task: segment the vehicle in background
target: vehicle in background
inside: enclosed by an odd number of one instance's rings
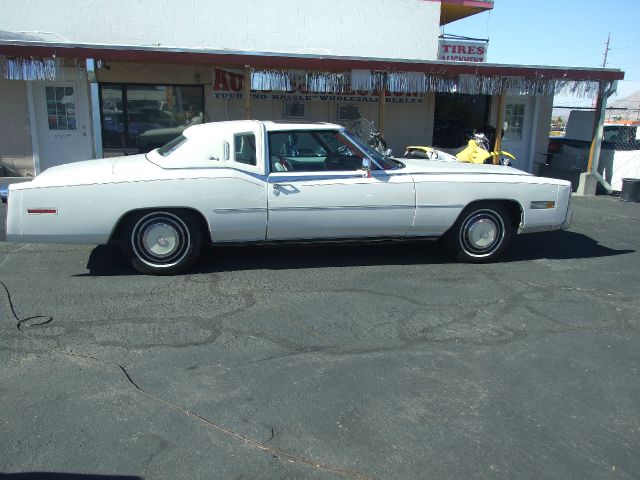
[[[489,140],[485,134],[481,133],[474,133],[471,139],[469,139],[467,145],[452,151],[447,152],[426,146],[406,146],[404,158],[423,158],[433,160],[458,161],[462,163],[487,164],[494,164],[494,157],[498,157],[498,164],[506,166],[511,166],[511,160],[515,160],[515,156],[508,152],[501,150],[497,152],[493,151]]]
[[[184,124],[173,127],[168,127],[149,129],[135,135],[135,139],[138,153],[147,153],[169,142],[183,133],[189,126],[200,124],[204,122],[204,116],[201,112],[191,117],[186,119]]]
[[[546,164],[542,166],[539,173],[545,176],[565,179],[571,181],[574,192],[577,188],[580,174],[587,171],[589,155],[593,137],[593,127],[596,114],[592,111],[576,111],[571,111],[566,127],[565,136],[551,136],[549,139]],[[606,121],[603,128],[603,137],[600,157],[598,163],[598,170],[611,186],[614,191],[621,191],[623,178],[640,178],[640,121]]]

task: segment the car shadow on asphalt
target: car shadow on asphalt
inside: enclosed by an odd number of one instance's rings
[[[437,242],[415,241],[411,242],[396,242],[351,244],[327,244],[255,246],[228,246],[206,249],[197,264],[189,270],[187,274],[199,274],[264,269],[273,270],[361,266],[439,264],[454,263]],[[635,250],[616,250],[600,244],[589,236],[569,231],[557,231],[523,235],[514,237],[507,251],[500,261],[504,263],[541,259],[578,259],[614,256],[635,252]],[[87,272],[76,276],[121,276],[138,274],[124,259],[117,245],[101,245],[92,250],[87,263]]]

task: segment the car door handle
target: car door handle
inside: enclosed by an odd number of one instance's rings
[[[273,191],[274,195],[280,195],[280,193],[286,194],[290,194],[299,192],[299,189],[294,186],[295,185],[290,184],[274,183],[273,186]]]

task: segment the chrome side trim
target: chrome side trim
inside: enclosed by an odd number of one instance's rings
[[[410,209],[414,209],[414,205],[365,205],[361,206],[357,205],[351,206],[330,206],[308,207],[283,207],[269,208],[269,211],[321,211],[326,210],[330,211],[341,210],[389,210]]]
[[[462,204],[448,204],[450,205],[443,204],[445,205],[437,204],[420,204],[422,205],[417,205],[417,208],[463,208],[466,206]]]
[[[382,175],[376,175],[372,171],[372,177],[367,177],[364,175],[364,171],[355,171],[355,172],[328,174],[330,175],[316,175],[312,174],[308,175],[294,174],[282,174],[279,172],[275,174],[273,173],[269,176],[268,183],[273,184],[295,182],[315,182],[337,180],[361,180],[361,183],[371,183],[370,180],[378,177],[382,177]],[[327,183],[318,184],[316,185],[327,185]],[[315,186],[313,183],[306,186]],[[380,180],[382,184],[384,182]]]
[[[258,213],[267,211],[267,208],[263,207],[249,207],[245,208],[221,208],[212,210],[213,213],[222,214],[250,213],[254,213],[258,212]]]
[[[312,207],[308,206],[292,207],[273,207],[268,209],[261,207],[233,208],[223,208],[213,209],[212,212],[219,214],[234,214],[263,212],[267,210],[274,211],[309,211],[332,210],[392,210],[413,209],[414,205],[345,205],[341,206],[326,206]],[[424,205],[418,205],[418,208],[462,208],[465,206],[461,204],[444,205],[426,204]]]
[[[407,243],[436,240],[441,237],[435,235],[427,236],[408,236],[358,237],[353,237],[343,238],[339,237],[317,238],[303,238],[276,240],[263,240],[265,239],[242,241],[236,241],[212,242],[212,245],[222,246],[256,245],[256,244],[273,246],[293,244],[294,245],[305,245],[346,244],[358,244],[363,243],[367,244],[386,243]]]

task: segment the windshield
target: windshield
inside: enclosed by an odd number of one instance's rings
[[[357,138],[355,135],[348,131],[341,132],[353,143],[357,145],[361,149],[380,166],[384,170],[400,168],[401,164],[396,163],[390,158],[385,156],[377,150],[371,147],[371,146]]]

